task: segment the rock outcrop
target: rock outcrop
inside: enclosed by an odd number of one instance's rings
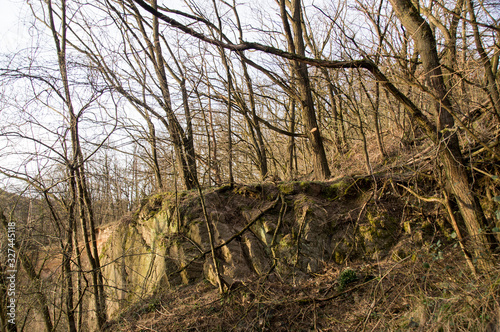
[[[333,182],[299,182],[275,184],[268,183],[206,190],[203,195],[206,207],[206,216],[203,211],[199,195],[195,192],[158,194],[148,199],[133,217],[100,229],[99,236],[101,260],[108,285],[109,312],[110,317],[139,299],[162,289],[205,279],[215,285],[217,279],[212,260],[207,225],[207,221],[212,231],[219,271],[226,288],[271,273],[283,278],[303,278],[312,273],[320,272],[326,263],[334,261],[338,264],[361,255],[370,259],[378,259],[389,254],[401,233],[399,200],[390,194],[379,198],[377,204],[369,203],[372,193],[373,182],[365,178],[346,178]]]

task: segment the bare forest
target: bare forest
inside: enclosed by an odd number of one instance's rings
[[[178,327],[119,327],[131,331],[232,331],[323,331],[407,329],[453,331],[477,330],[500,331],[499,247],[500,243],[500,4],[493,0],[204,0],[92,0],[33,0],[11,5],[23,7],[19,47],[0,50],[0,274],[0,311],[2,331],[44,330],[63,331],[118,330],[117,313],[146,298],[148,310],[164,317],[158,291],[144,286],[142,295],[124,295],[132,281],[121,284],[110,281],[111,265],[124,258],[109,254],[108,225],[140,225],[171,202],[173,212],[170,235],[202,253],[204,274],[218,298],[226,300],[238,285],[256,296],[236,315],[220,304],[212,326],[194,322]],[[267,274],[250,264],[261,288],[270,275],[277,274],[283,298],[292,294],[284,271],[300,271],[300,257],[308,251],[306,216],[331,222],[346,219],[343,229],[353,240],[363,238],[365,258],[356,243],[344,251],[332,245],[329,259],[310,260],[301,271],[316,278],[338,271],[339,287],[334,295],[293,299],[277,307],[262,300],[263,289],[230,274],[229,243],[256,236],[270,261]],[[465,287],[455,294],[467,294],[466,283],[486,285],[480,304],[455,304],[453,315],[485,312],[464,322],[436,319],[436,325],[424,325],[433,318],[397,320],[398,314],[373,316],[379,305],[388,307],[393,288],[405,274],[428,276],[416,279],[431,284],[427,257],[436,264],[453,261],[462,272],[438,279]],[[358,322],[328,322],[324,303],[374,285]],[[387,252],[388,269],[374,283],[360,277],[362,269],[344,270],[368,258],[381,263],[381,252]],[[391,248],[369,252],[367,228],[381,226],[392,240]],[[199,205],[199,219],[207,239],[198,241],[186,220],[196,213],[188,209],[190,194]],[[298,226],[289,230],[295,245],[289,269],[280,264],[292,211]],[[310,326],[284,323],[277,312],[301,312],[296,305],[310,311]],[[216,221],[245,216],[248,208],[246,222],[225,235]],[[267,240],[261,238],[254,226],[274,212],[276,216]],[[9,272],[16,269],[15,315],[9,317]],[[177,264],[181,286],[195,279],[182,259]],[[356,290],[347,292],[346,274],[340,271],[358,271]],[[166,244],[168,255],[190,257],[184,243],[182,256],[176,244]],[[418,294],[406,289],[411,298],[430,297],[431,288],[421,287]],[[321,200],[302,207],[301,190]],[[336,196],[330,192],[340,182],[346,189]],[[262,199],[254,217],[252,196]],[[388,277],[404,265],[407,272]],[[401,251],[403,240],[413,245]],[[154,273],[150,271],[144,277],[144,285]],[[154,246],[143,236],[150,252]],[[246,261],[253,252],[245,248]]]

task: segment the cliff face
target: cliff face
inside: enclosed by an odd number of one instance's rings
[[[301,182],[278,184],[264,184],[214,189],[204,192],[206,215],[212,231],[219,271],[226,288],[248,282],[256,277],[275,272],[280,278],[304,279],[308,274],[320,272],[325,264],[333,262],[341,265],[345,260],[362,256],[369,260],[381,258],[392,253],[392,248],[402,233],[399,224],[402,211],[400,201],[394,196],[382,193],[377,204],[367,204],[372,197],[372,180],[348,178],[329,183]],[[217,280],[213,264],[207,227],[199,195],[195,192],[179,193],[177,199],[173,193],[155,195],[145,202],[141,208],[133,217],[100,229],[98,238],[105,278],[108,284],[108,309],[110,317],[139,299],[175,285],[186,284],[204,279],[215,285]]]

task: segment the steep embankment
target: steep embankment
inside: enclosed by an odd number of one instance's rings
[[[429,318],[428,305],[422,306],[422,299],[404,298],[410,290],[411,297],[424,295],[434,281],[441,284],[438,289],[450,295],[461,290],[452,287],[452,278],[443,281],[441,273],[457,274],[465,266],[458,251],[451,244],[445,251],[441,241],[446,239],[448,228],[436,205],[427,203],[421,204],[398,187],[395,178],[345,178],[331,182],[266,183],[206,190],[203,195],[206,213],[196,192],[158,194],[147,200],[135,215],[100,229],[99,243],[105,278],[108,283],[108,308],[110,317],[115,319],[110,330],[141,330],[141,319],[158,331],[199,330],[300,330],[315,329],[319,326],[333,330],[371,326],[386,329],[389,321],[401,327],[423,326]],[[222,299],[216,295],[217,274],[214,268],[206,218],[212,231],[219,273],[225,288],[231,295]],[[381,322],[383,315],[395,318]],[[415,286],[422,290],[419,295],[413,292]],[[344,289],[355,281],[353,289]],[[440,305],[431,312],[443,310]],[[448,309],[452,302],[444,301]]]

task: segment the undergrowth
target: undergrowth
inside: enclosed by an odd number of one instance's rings
[[[221,297],[213,287],[205,282],[178,288],[145,300],[141,307],[122,314],[113,324],[109,331],[423,331],[498,331],[500,322],[500,271],[498,267],[477,277],[471,274],[459,250],[450,243],[442,247],[442,253],[438,258],[430,245],[397,262],[389,260],[371,263],[353,263],[346,268],[334,264],[325,268],[323,272],[308,279],[295,279],[291,276],[285,280],[281,276],[272,274],[232,290]]]

